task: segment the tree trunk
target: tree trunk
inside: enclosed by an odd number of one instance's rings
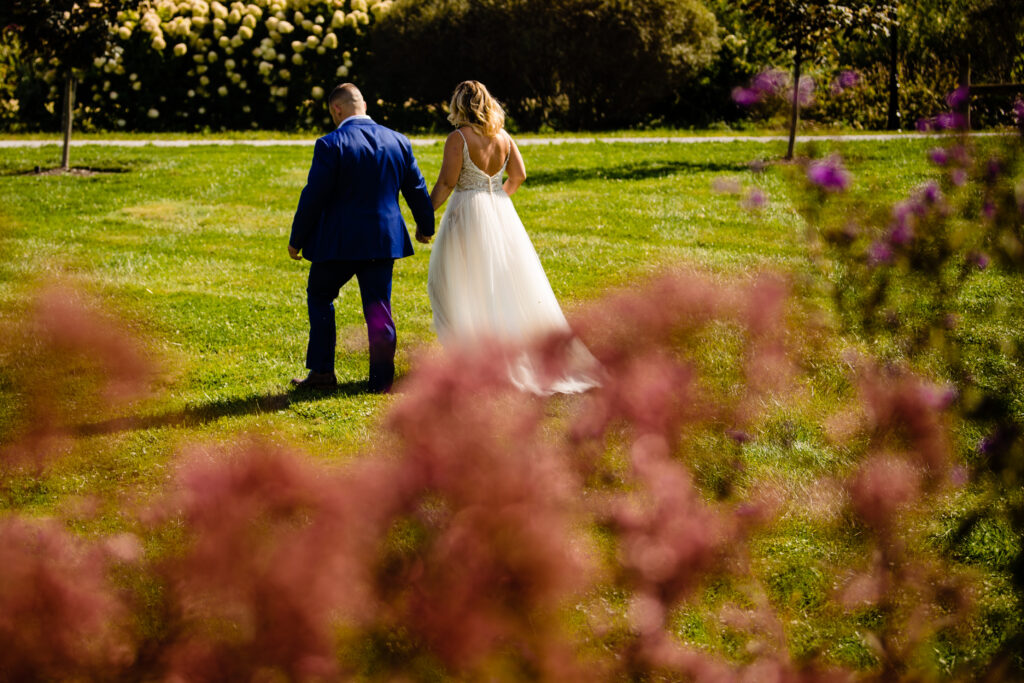
[[[803,47],[802,42],[797,42],[795,51],[793,77],[793,93],[790,125],[788,147],[785,159],[792,160],[794,156],[795,142],[796,132],[799,120],[800,100],[799,86],[800,82]]]
[[[968,51],[961,62],[961,71],[959,81],[959,86],[966,89],[966,96],[963,103],[961,112],[963,113],[965,129],[969,131],[972,127],[971,116],[970,91],[972,78],[971,67],[971,55]]]
[[[899,130],[901,126],[901,113],[899,107],[898,55],[898,25],[893,23],[890,33],[889,56],[888,107],[887,130]]]
[[[64,98],[64,104],[62,120],[63,128],[63,142],[62,163],[61,168],[66,171],[70,169],[70,145],[73,122],[73,118],[74,100],[76,88],[76,80],[73,73],[70,69],[66,75]]]

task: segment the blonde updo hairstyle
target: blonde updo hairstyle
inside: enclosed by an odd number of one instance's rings
[[[477,132],[488,137],[495,137],[503,129],[505,118],[505,112],[497,100],[493,97],[482,83],[474,80],[469,80],[461,83],[456,87],[452,96],[449,109],[448,121],[456,127],[468,125]]]

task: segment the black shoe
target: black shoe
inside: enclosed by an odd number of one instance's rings
[[[335,372],[321,373],[310,371],[306,378],[302,379],[293,378],[290,383],[297,388],[324,390],[332,390],[337,388],[338,384]]]

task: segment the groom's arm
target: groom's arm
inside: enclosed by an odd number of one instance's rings
[[[428,238],[434,234],[434,211],[426,186],[425,180],[417,164],[410,145],[406,142],[404,146],[404,150],[407,160],[406,171],[401,186],[401,192],[413,215],[417,228],[417,237]]]
[[[318,225],[324,209],[334,187],[337,167],[337,154],[322,137],[316,141],[313,157],[306,185],[302,191],[293,221],[289,242],[289,252],[293,258],[304,248],[309,237]]]

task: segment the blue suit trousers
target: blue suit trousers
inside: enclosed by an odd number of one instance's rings
[[[351,261],[337,260],[312,262],[309,272],[307,290],[307,301],[310,329],[306,358],[306,368],[318,373],[333,372],[335,363],[336,335],[334,304],[342,286],[355,276],[359,286],[364,317],[367,325],[369,346],[369,391],[387,391],[394,381],[397,335],[391,312],[391,300],[393,258]]]

